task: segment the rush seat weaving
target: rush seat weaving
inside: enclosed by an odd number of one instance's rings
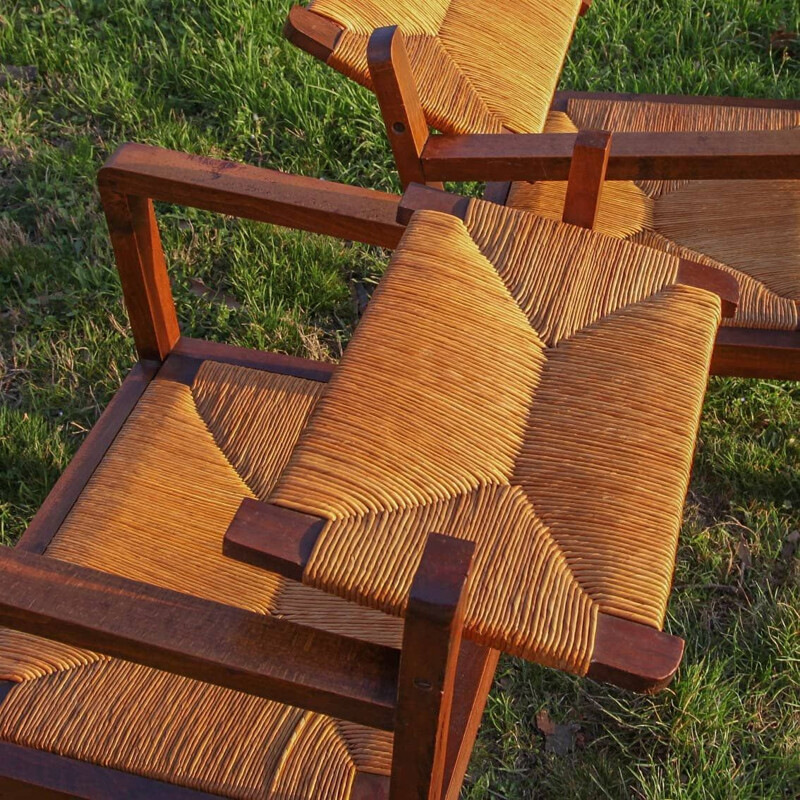
[[[328,63],[351,78],[368,87],[372,86],[367,63],[367,43],[374,28],[397,24],[405,35],[416,83],[427,118],[432,126],[446,133],[473,133],[503,130],[541,132],[556,87],[581,4],[580,0],[526,0],[504,5],[501,13],[492,0],[413,0],[401,3],[384,3],[373,0],[313,0],[310,9],[345,26]],[[537,32],[536,36],[515,36],[516,29]]]
[[[448,0],[380,3],[361,0],[313,0],[310,15],[344,26],[317,51],[300,37],[290,38],[344,74],[377,91],[402,184],[449,180],[441,149],[400,137],[387,116],[408,113],[409,106],[430,126],[446,134],[561,133],[595,129],[615,132],[777,132],[800,127],[800,107],[729,102],[676,102],[570,95],[566,100],[554,93],[581,3],[523,2],[499,6],[482,0]],[[767,331],[800,332],[800,180],[728,180],[728,174],[713,174],[714,180],[700,181],[651,179],[638,182],[606,182],[592,223],[566,217],[606,233],[733,273],[742,288],[736,314],[722,324],[749,331],[724,332],[723,342],[745,342],[781,362],[765,343],[795,341],[791,336],[767,337]],[[502,203],[561,221],[565,211],[566,182],[516,183],[507,191],[493,188]],[[401,83],[372,86],[366,48],[371,33],[396,25],[408,54],[408,62],[379,50],[373,57],[381,70],[388,62]],[[750,376],[754,361],[738,352],[728,356]],[[447,151],[451,169],[464,169],[454,149]],[[472,177],[494,180],[493,174],[481,171]],[[778,374],[788,367],[778,363]],[[766,366],[768,378],[775,367]]]
[[[465,220],[431,211],[417,211],[340,365],[270,498],[273,503],[327,519],[302,577],[306,583],[391,614],[401,615],[426,533],[434,531],[477,542],[464,633],[482,644],[581,674],[587,672],[599,610],[658,628],[662,625],[671,581],[680,522],[712,347],[720,317],[720,298],[705,290],[676,283],[679,263],[674,256],[484,202],[471,201]]]
[[[46,555],[260,612],[277,615],[329,630],[397,645],[401,631],[398,621],[223,557],[220,541],[242,497],[267,497],[326,384],[205,360],[191,386],[159,376],[150,384],[47,550]],[[0,630],[0,679],[18,683],[0,706],[0,740],[235,798],[348,797],[356,771],[389,774],[391,735],[10,630]]]
[[[741,295],[736,315],[724,324],[740,327],[792,330],[800,329],[800,182],[795,180],[777,181],[716,180],[712,181],[673,181],[609,182],[603,187],[596,229],[732,272],[740,283]],[[582,128],[598,128],[616,131],[715,131],[780,130],[800,127],[800,110],[773,108],[578,98],[568,100],[567,113],[551,112],[546,130],[560,132]],[[564,208],[565,183],[515,183],[509,195],[508,204],[554,219],[560,219]]]

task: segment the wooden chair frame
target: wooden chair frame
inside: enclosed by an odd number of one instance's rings
[[[615,132],[582,131],[577,134],[493,134],[443,135],[430,133],[414,80],[402,36],[396,27],[378,28],[369,41],[368,58],[370,73],[403,188],[413,182],[437,186],[443,181],[488,181],[484,198],[505,205],[512,180],[571,180],[574,191],[566,197],[563,221],[591,228],[605,180],[631,180],[800,179],[800,131],[707,133]],[[722,327],[718,334],[711,367],[712,374],[739,377],[800,379],[800,331],[776,331],[763,329]],[[343,30],[339,24],[300,6],[292,7],[283,33],[294,44],[327,63]],[[572,92],[557,92],[551,108],[564,111],[569,100],[576,97],[789,108],[800,109],[800,101]]]
[[[360,773],[354,788],[354,800],[457,797],[500,653],[461,638],[464,587],[473,545],[432,533],[413,584],[401,650],[344,637],[49,558],[44,552],[149,384],[160,379],[191,383],[203,360],[208,359],[320,381],[330,380],[334,365],[181,337],[152,201],[174,203],[394,248],[404,229],[395,218],[407,218],[415,207],[462,206],[466,199],[429,189],[411,191],[401,205],[398,196],[140,145],[123,145],[99,172],[99,185],[139,359],[14,548],[0,548],[0,624],[174,673],[390,731],[395,733],[392,780]],[[213,795],[11,744],[0,742],[0,793],[3,797],[162,798],[189,800]],[[599,623],[591,676],[640,690],[653,690],[668,683],[681,660],[683,641],[652,629],[604,616]],[[257,554],[245,556],[264,565],[264,551],[271,556],[267,566],[296,580],[317,520],[269,506],[245,502],[236,517],[225,546],[236,556],[236,530],[258,540]],[[13,685],[0,682],[0,704]],[[259,645],[269,638],[269,651]]]

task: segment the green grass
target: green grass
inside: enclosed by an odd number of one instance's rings
[[[0,64],[37,67],[22,80],[0,78],[0,518],[0,542],[15,541],[134,360],[133,350],[94,185],[96,169],[120,141],[136,140],[384,189],[398,189],[373,97],[284,43],[278,32],[291,0],[72,0],[11,3],[0,6]],[[501,664],[464,792],[467,798],[642,798],[657,799],[794,798],[800,795],[800,567],[785,540],[800,524],[800,385],[714,379],[707,400],[667,629],[688,639],[684,664],[672,688],[653,698],[636,697],[509,658]],[[355,323],[352,287],[377,281],[387,254],[373,249],[176,208],[164,208],[161,220],[183,327],[193,335],[335,360]],[[563,78],[568,88],[800,97],[800,45],[770,49],[773,33],[800,30],[800,7],[795,0],[598,0],[579,30]],[[541,710],[571,730],[572,750],[548,750],[534,719]],[[239,308],[192,295],[190,277],[237,299]]]

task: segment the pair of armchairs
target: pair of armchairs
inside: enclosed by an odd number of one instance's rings
[[[732,168],[753,179],[794,175],[800,167],[798,136],[783,134],[777,159],[769,136],[658,138],[579,134],[463,138],[460,131],[425,141],[403,198],[134,144],[123,146],[100,171],[100,187],[139,360],[16,547],[0,559],[0,794],[29,797],[456,798],[500,651],[638,691],[653,691],[668,683],[681,661],[683,642],[661,632],[708,369],[783,372],[790,339],[765,340],[763,329],[744,327],[748,343],[720,341],[719,323],[736,319],[751,287],[727,266],[679,248],[645,246],[636,236],[589,228],[604,218],[604,203],[634,189],[604,179],[716,178]],[[339,366],[186,339],[179,332],[152,201],[178,203],[393,248],[391,263]],[[359,33],[338,26],[330,51],[363,53],[377,89],[384,76],[400,93],[379,94],[396,153],[426,134],[398,32]],[[471,200],[420,184],[440,179],[547,177],[567,185],[520,184],[508,194],[536,195],[536,212],[495,202],[505,194],[490,186],[489,199]],[[402,23],[439,75],[451,68],[428,33],[435,4],[405,3]],[[301,13],[306,44],[333,35],[324,18]],[[387,14],[387,4],[336,4],[350,13]],[[467,16],[449,30],[473,30],[476,20]],[[562,53],[569,39],[538,42]],[[561,4],[551,12],[571,18],[579,11]],[[471,74],[466,91],[486,85]],[[531,83],[553,94],[537,74]]]

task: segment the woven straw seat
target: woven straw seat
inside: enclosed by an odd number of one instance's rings
[[[739,327],[792,330],[800,329],[800,181],[718,180],[710,181],[684,181],[608,182],[603,190],[596,229],[734,273],[740,285],[741,296],[736,315],[723,324]],[[800,110],[755,107],[586,99],[570,99],[566,114],[552,111],[546,129],[555,132],[574,131],[580,128],[597,128],[615,131],[710,131],[779,130],[800,127]],[[508,198],[509,205],[559,220],[562,216],[566,184],[541,182],[536,184],[515,183]]]
[[[327,519],[304,573],[304,583],[391,614],[401,615],[427,532],[436,531],[477,542],[464,634],[483,644],[583,675],[590,664],[598,611],[659,628],[663,623],[710,356],[720,316],[720,298],[704,289],[676,284],[678,259],[668,254],[481,201],[471,201],[465,220],[432,211],[417,211],[340,365],[269,500],[275,504]]]
[[[269,494],[325,384],[206,360],[191,387],[159,377],[150,385],[52,542],[46,555],[166,587],[354,636],[399,646],[400,622],[221,556],[222,537],[242,498]],[[0,680],[18,682],[0,706],[0,740],[209,792],[237,798],[348,798],[356,771],[389,775],[392,735],[13,631],[0,629]]]
[[[574,132],[580,129],[653,132],[686,131],[774,131],[800,127],[800,109],[719,104],[656,102],[623,99],[569,98],[566,111],[549,111],[580,8],[581,2],[523,2],[505,5],[501,10],[487,0],[447,0],[379,3],[375,0],[313,0],[309,9],[344,28],[326,62],[349,77],[372,89],[367,60],[367,43],[371,32],[383,26],[398,26],[404,37],[413,79],[426,120],[434,128],[449,134],[513,132],[517,133]],[[597,230],[735,273],[742,291],[736,315],[722,323],[728,327],[793,331],[800,329],[800,181],[720,180],[698,182],[655,181],[606,183],[599,210]],[[566,183],[513,184],[506,203],[557,220],[563,216]]]
[[[400,3],[385,3],[378,0],[313,0],[309,8],[345,27],[327,63],[368,88],[372,88],[367,61],[367,42],[375,27],[398,25],[406,38],[412,69],[429,124],[446,133],[481,133],[508,130],[519,132],[540,132],[544,125],[581,5],[581,0],[522,0],[504,6],[501,14],[492,0],[410,0]],[[516,28],[538,31],[535,36],[515,37],[508,34]],[[498,42],[495,48],[485,48],[486,40]]]

